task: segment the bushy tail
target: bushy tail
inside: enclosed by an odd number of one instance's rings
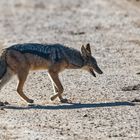
[[[2,79],[2,78],[5,74],[7,70],[6,56],[6,50],[4,49],[0,57],[0,79]]]

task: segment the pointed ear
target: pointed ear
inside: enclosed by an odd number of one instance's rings
[[[90,57],[91,56],[90,45],[88,47],[87,45],[85,49],[84,45],[82,45],[81,50],[82,53],[84,57]]]
[[[87,51],[85,47],[83,46],[85,45],[82,45],[81,50],[82,55],[85,57],[87,57]]]
[[[89,42],[86,46],[87,53],[88,52],[91,56],[91,50]]]

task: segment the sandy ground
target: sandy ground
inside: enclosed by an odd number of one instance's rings
[[[136,98],[140,98],[140,88],[136,85],[140,84],[140,74],[136,74],[140,72],[140,1],[127,0],[0,0],[0,40],[8,46],[17,43],[31,42],[60,43],[79,49],[82,44],[90,43],[92,47],[92,51],[104,73],[103,75],[98,75],[96,79],[86,72],[81,70],[67,70],[60,74],[60,77],[65,89],[64,96],[72,100],[73,104],[62,104],[57,100],[53,102],[50,101],[50,97],[53,93],[52,85],[46,71],[31,72],[25,86],[25,92],[27,96],[35,100],[35,106],[28,106],[28,104],[22,100],[16,92],[17,78],[15,77],[1,90],[0,97],[0,102],[8,102],[10,105],[1,106],[0,115],[0,139],[3,140],[84,140],[94,140],[98,139],[103,140],[140,140],[140,102],[134,105],[128,102]],[[134,84],[136,88],[132,87]]]

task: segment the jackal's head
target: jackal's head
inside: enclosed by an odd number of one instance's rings
[[[92,56],[90,46],[90,44],[87,44],[85,48],[82,44],[81,50],[83,59],[84,59],[84,67],[83,68],[89,72],[95,77],[96,77],[95,73],[93,72],[95,71],[99,74],[100,74],[104,73],[102,71],[97,64],[97,63],[96,59]]]

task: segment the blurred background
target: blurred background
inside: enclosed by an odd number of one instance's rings
[[[16,76],[0,91],[0,101],[8,101],[12,105],[16,106],[12,108],[6,109],[0,111],[0,127],[0,139],[16,139],[25,140],[25,138],[35,140],[43,139],[72,140],[74,139],[79,140],[110,139],[140,140],[139,129],[140,131],[140,105],[131,106],[128,101],[132,101],[135,97],[140,99],[140,70],[140,0],[0,0],[0,42],[4,43],[6,48],[15,43],[25,43],[29,42],[46,43],[60,43],[80,50],[82,44],[90,43],[91,45],[92,55],[95,56],[100,67],[104,73],[103,75],[98,75],[95,79],[87,72],[80,70],[75,70],[65,71],[59,76],[62,82],[65,90],[64,95],[74,103],[76,103],[77,108],[72,105],[66,107],[58,102],[49,102],[50,97],[53,93],[52,86],[46,71],[36,72],[30,73],[25,86],[25,94],[35,100],[35,103],[39,104],[38,108],[34,107],[28,108],[27,104],[21,100],[16,91],[17,81]]]

